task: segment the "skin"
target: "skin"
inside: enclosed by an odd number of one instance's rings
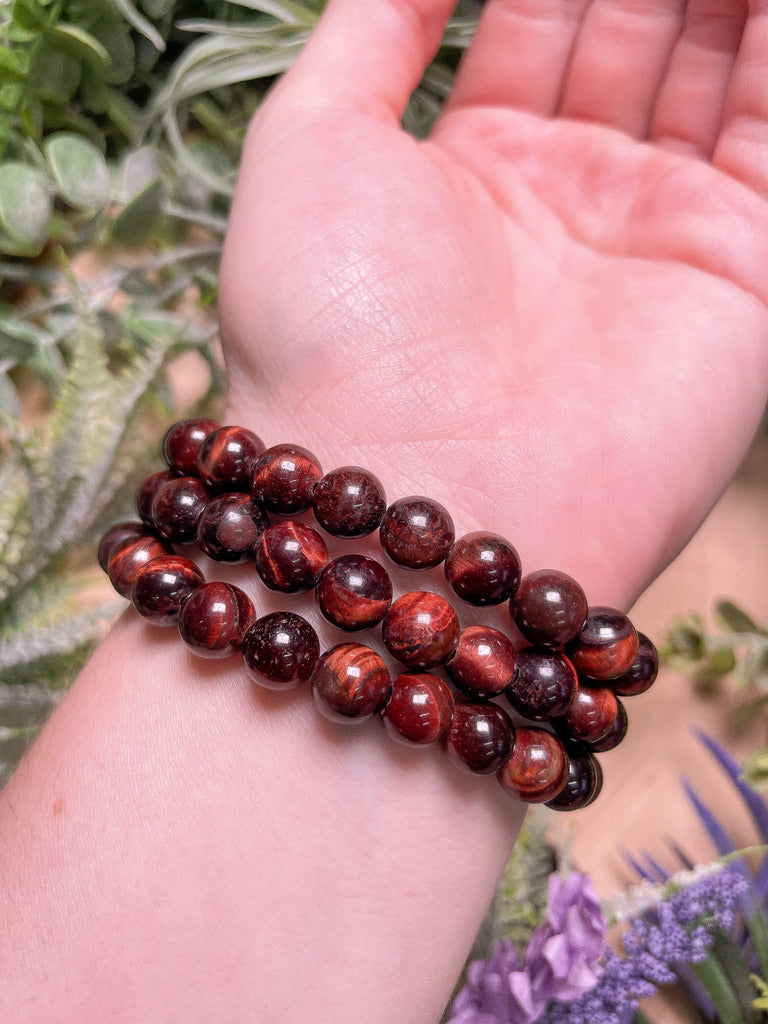
[[[269,444],[293,440],[317,452],[326,467],[357,462],[385,480],[388,494],[427,493],[450,507],[460,533],[483,527],[511,537],[528,569],[557,566],[579,577],[592,602],[627,606],[691,536],[731,476],[758,424],[768,377],[768,2],[733,0],[490,0],[449,102],[430,139],[417,143],[399,129],[400,112],[440,39],[451,5],[443,0],[333,0],[297,64],[262,105],[248,138],[222,266],[220,312],[230,385],[226,420],[253,427]],[[195,660],[167,635],[127,615],[103,643],[0,799],[0,1017],[23,1024],[80,1022],[363,1021],[379,1024],[437,1021],[511,848],[523,811],[492,782],[455,772],[437,750],[415,752],[385,741],[375,722],[342,733],[316,716],[307,695],[256,692],[235,665]]]

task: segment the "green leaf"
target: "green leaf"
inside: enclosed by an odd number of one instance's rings
[[[753,751],[747,758],[743,766],[743,773],[748,783],[757,789],[764,790],[768,787],[768,750],[764,750]]]
[[[112,238],[114,242],[127,248],[134,248],[146,241],[157,226],[162,215],[162,202],[164,194],[164,186],[162,180],[158,178],[145,187],[124,209],[115,219],[112,226]]]
[[[708,689],[721,678],[733,671],[737,663],[734,651],[730,648],[723,648],[714,651],[709,654],[703,664],[698,667],[695,673],[695,683],[699,688]]]
[[[8,161],[0,166],[0,224],[12,239],[29,248],[31,253],[40,252],[48,235],[48,226],[52,211],[49,183],[40,171],[19,161]]]
[[[715,613],[718,625],[722,631],[737,633],[765,633],[745,611],[730,600],[724,599],[717,602],[715,609]]]
[[[55,15],[55,9],[45,10],[46,3],[39,0],[14,0],[13,7],[13,20],[21,28],[33,33],[43,33],[50,25]]]
[[[165,42],[162,36],[152,24],[127,0],[110,0],[115,8],[131,26],[148,40],[161,52],[165,50]]]
[[[61,46],[66,49],[74,56],[102,72],[109,68],[111,63],[111,56],[107,49],[95,35],[78,25],[60,22],[52,30],[51,37]]]
[[[74,133],[61,132],[50,136],[44,143],[43,150],[55,180],[59,194],[72,206],[82,210],[93,211],[104,206],[108,200],[109,174],[106,162],[101,152],[93,143]]]

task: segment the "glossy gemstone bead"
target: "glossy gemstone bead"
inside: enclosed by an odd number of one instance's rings
[[[606,752],[615,748],[622,742],[626,735],[628,728],[628,718],[626,710],[622,702],[617,699],[617,715],[609,731],[600,739],[592,742],[588,744],[589,750],[598,753]]]
[[[612,728],[619,712],[617,698],[610,687],[588,687],[580,686],[575,698],[558,725],[562,727],[564,733],[569,739],[582,743],[593,743],[602,739]]]
[[[498,630],[490,626],[474,625],[461,630],[457,648],[453,656],[445,665],[447,673],[456,686],[465,694],[474,700],[490,699],[499,695],[510,685],[514,676],[516,660],[516,651],[510,639]]]
[[[457,703],[454,708],[452,722],[444,741],[446,751],[450,759],[457,767],[479,774],[492,774],[502,766],[509,755],[515,731],[510,718],[501,708],[494,704]]]
[[[327,546],[318,531],[299,522],[285,521],[270,525],[261,535],[254,549],[255,563],[260,576],[266,586],[273,590],[285,593],[300,593],[313,588],[320,573],[328,560]]]
[[[298,445],[280,444],[267,449],[260,457],[254,467],[252,489],[253,496],[267,511],[283,515],[293,515],[308,510],[312,505],[314,487],[322,475],[322,470],[316,457],[306,449]]]
[[[291,612],[275,612],[258,619],[246,632],[243,647],[243,658],[246,669],[253,680],[265,688],[283,690],[292,689],[309,679],[317,663],[320,651],[319,640],[314,629],[303,617]]]
[[[312,495],[314,513],[320,525],[331,535],[348,538],[358,538],[369,534],[378,529],[386,508],[385,494],[382,484],[371,472],[358,467],[346,466],[331,471],[319,480],[315,486]]]
[[[658,654],[655,645],[645,634],[638,632],[639,647],[637,656],[627,671],[615,679],[611,681],[611,688],[618,694],[622,696],[633,696],[647,691],[657,678],[659,666]]]
[[[208,658],[225,658],[241,650],[246,632],[255,620],[255,611],[250,598],[237,586],[218,581],[213,581],[199,586],[183,603],[179,616],[178,625],[180,634],[187,647],[195,654]]]
[[[467,534],[456,540],[449,550],[445,564],[445,575],[454,592],[461,598],[471,604],[478,606],[497,605],[508,599],[515,593],[521,579],[521,563],[516,549],[500,535],[478,531]]]
[[[209,499],[208,493],[199,479],[189,476],[174,478],[161,486],[157,492],[152,503],[152,517],[157,531],[163,539],[176,544],[192,543],[196,540],[198,521]]]
[[[561,652],[543,647],[529,647],[518,650],[514,680],[505,693],[510,705],[520,714],[533,721],[544,721],[565,714],[578,693],[578,675],[573,665]]]
[[[386,570],[376,560],[357,554],[350,554],[332,560],[321,571],[316,584],[316,596],[321,612],[331,623],[344,630],[353,631],[371,628],[382,620],[390,607],[393,592],[391,580]]]
[[[133,581],[137,571],[144,564],[157,557],[170,554],[169,547],[155,536],[141,536],[133,540],[128,540],[116,547],[113,551],[108,561],[108,574],[111,582],[116,591],[124,597],[130,598]]]
[[[603,605],[590,608],[585,625],[569,647],[569,656],[581,675],[599,681],[608,681],[616,678],[629,670],[637,656],[639,645],[637,632],[627,616],[615,609]]]
[[[268,517],[251,496],[242,492],[220,494],[206,503],[197,524],[197,540],[202,550],[211,558],[217,561],[237,563],[252,557],[253,549],[262,533],[269,525]]]
[[[135,503],[138,514],[144,524],[151,529],[155,528],[152,510],[154,499],[159,489],[174,478],[172,470],[162,470],[151,474],[142,481],[137,490],[135,498]]]
[[[443,739],[450,727],[454,705],[454,699],[448,686],[442,679],[430,673],[406,674],[395,677],[389,700],[381,715],[386,730],[394,739],[407,744],[427,745]]]
[[[358,722],[365,720],[383,709],[391,693],[391,679],[383,659],[373,650],[362,644],[349,642],[335,646],[320,656],[312,676],[311,685],[316,706],[323,715],[333,721]]]
[[[168,466],[179,476],[197,476],[197,458],[200,446],[208,435],[219,428],[220,424],[212,418],[191,418],[178,422],[170,427],[163,438],[162,447],[163,455]]]
[[[577,753],[569,753],[569,767],[568,776],[564,787],[553,799],[546,802],[546,806],[558,811],[571,811],[583,808],[594,802],[601,790],[603,781],[602,770],[596,758],[587,752]]]
[[[452,519],[446,509],[434,500],[419,496],[411,496],[394,501],[386,511],[380,525],[380,541],[386,553],[396,564],[413,569],[426,569],[437,565],[444,560],[453,542],[455,533]]]
[[[152,559],[138,568],[134,577],[131,590],[131,598],[136,611],[154,625],[171,626],[177,623],[182,604],[204,581],[204,576],[195,563],[188,559],[175,555],[165,555]]]
[[[110,526],[100,540],[97,557],[100,566],[106,572],[108,568],[108,563],[111,556],[118,547],[130,540],[134,540],[140,537],[148,536],[147,530],[144,524],[132,521],[123,521]]]
[[[459,621],[452,606],[440,596],[429,592],[415,591],[403,595],[393,603],[383,621],[382,634],[385,645],[392,655],[409,668],[416,669],[428,669],[444,663],[453,655],[458,644],[460,631]]]
[[[575,637],[583,627],[587,618],[588,608],[586,595],[578,583],[565,573],[555,570],[539,570],[524,577],[510,604],[510,614],[520,633],[533,644],[542,645],[562,646]]]
[[[207,435],[199,447],[197,459],[197,472],[204,484],[213,492],[226,492],[239,491],[250,493],[254,467],[259,457],[264,452],[264,443],[255,433],[244,427],[232,426],[222,426]]]
[[[554,734],[537,727],[516,728],[511,756],[496,776],[503,789],[511,795],[527,803],[541,803],[551,801],[564,787],[568,779],[569,759],[564,746]]]

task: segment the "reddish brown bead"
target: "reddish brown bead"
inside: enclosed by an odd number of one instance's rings
[[[131,590],[131,598],[136,611],[154,625],[163,626],[171,626],[177,623],[182,604],[204,581],[204,576],[195,563],[188,559],[175,555],[165,555],[152,559],[138,568],[134,577]]]
[[[512,755],[497,774],[497,778],[503,789],[511,795],[527,803],[541,803],[551,801],[564,787],[568,779],[569,759],[563,745],[555,735],[540,728],[516,728]]]
[[[424,745],[433,743],[444,738],[452,721],[454,702],[450,689],[442,679],[430,673],[402,674],[396,677],[393,683],[391,696],[381,715],[386,730],[393,738],[403,743]]]
[[[157,531],[162,538],[172,543],[182,544],[195,542],[197,535],[197,524],[208,500],[208,493],[199,479],[187,476],[174,478],[161,486],[155,495],[152,505],[152,517]]]
[[[461,631],[456,652],[446,665],[446,670],[450,678],[459,689],[472,699],[488,699],[498,696],[511,684],[514,675],[516,660],[516,651],[510,639],[498,630],[485,625],[472,625]]]
[[[197,459],[200,446],[208,435],[219,428],[220,424],[212,418],[192,418],[178,422],[170,427],[163,438],[162,447],[164,458],[169,467],[179,476],[197,476]]]
[[[562,646],[574,638],[584,626],[588,610],[586,595],[578,583],[565,573],[555,570],[539,570],[524,577],[510,604],[510,613],[517,628],[532,644]]]
[[[514,680],[506,692],[506,697],[513,708],[520,714],[533,721],[545,721],[567,712],[578,691],[578,675],[573,665],[561,652],[543,647],[529,647],[518,650]]]
[[[264,443],[256,434],[244,427],[232,426],[222,426],[208,434],[200,446],[197,459],[197,470],[201,480],[213,492],[226,492],[239,491],[250,493],[254,467],[259,457],[264,452]]]
[[[622,742],[626,735],[628,727],[628,718],[626,710],[621,701],[617,699],[617,714],[613,724],[607,733],[598,741],[594,741],[588,744],[590,751],[598,753],[606,752],[612,750]]]
[[[211,558],[217,561],[236,563],[244,561],[251,557],[256,543],[269,524],[267,515],[250,495],[240,492],[219,495],[206,503],[197,524],[197,540],[202,550]]]
[[[312,507],[313,489],[322,476],[322,470],[316,457],[304,447],[288,444],[280,444],[267,449],[261,456],[254,467],[252,491],[254,497],[267,511],[283,515],[295,515]]]
[[[437,565],[444,560],[453,542],[455,533],[452,519],[446,509],[434,500],[419,496],[410,496],[394,502],[386,511],[380,525],[380,541],[386,553],[396,564],[413,569],[426,569]]]
[[[508,599],[515,593],[521,579],[521,563],[516,549],[501,536],[491,533],[476,531],[457,539],[450,549],[445,562],[445,572],[447,580],[457,595],[468,603],[478,606],[497,605]]]
[[[588,753],[569,753],[569,772],[565,785],[558,795],[546,802],[547,806],[558,811],[571,811],[583,808],[594,802],[601,790],[603,781],[602,770],[596,758]]]
[[[645,634],[638,632],[639,647],[637,656],[628,670],[617,678],[611,681],[611,686],[614,692],[622,696],[634,696],[647,691],[657,678],[659,666],[658,654],[655,645]]]
[[[453,608],[445,599],[433,593],[417,591],[403,595],[393,603],[383,621],[382,636],[385,644],[392,655],[409,668],[416,669],[428,669],[444,663],[453,655],[458,644],[460,631],[459,621]]]
[[[117,549],[122,544],[140,537],[148,536],[146,527],[141,523],[130,521],[124,521],[113,525],[103,535],[99,544],[97,557],[100,566],[106,572],[108,568],[108,563],[111,556]]]
[[[379,712],[385,706],[391,691],[391,679],[383,659],[373,650],[361,644],[351,642],[337,645],[320,656],[312,676],[311,685],[316,706],[323,715],[333,721],[360,722]]]
[[[588,687],[580,686],[574,700],[559,724],[568,738],[581,743],[593,743],[599,741],[612,729],[618,714],[618,703],[614,693],[609,687]]]
[[[246,669],[253,680],[265,688],[283,690],[292,689],[309,679],[317,663],[320,651],[319,640],[314,629],[303,617],[291,612],[275,612],[258,619],[246,632],[243,647],[243,658]]]
[[[348,538],[358,538],[369,534],[378,529],[386,508],[385,494],[382,484],[371,472],[358,467],[346,466],[331,471],[318,481],[312,493],[312,501],[316,518],[320,525],[331,535]]]
[[[375,560],[356,554],[350,554],[334,559],[325,566],[317,579],[316,594],[319,607],[325,618],[341,629],[353,631],[371,628],[384,618],[390,606],[392,597],[392,585],[388,572]]]
[[[585,625],[569,647],[569,656],[581,675],[599,681],[608,681],[616,678],[629,670],[637,656],[639,645],[637,632],[627,616],[614,608],[598,606],[590,609]]]
[[[206,658],[226,658],[242,649],[245,634],[255,619],[254,607],[248,596],[237,586],[218,581],[213,581],[200,586],[184,601],[179,615],[178,626],[181,637],[192,652]]]
[[[162,470],[151,474],[142,481],[137,490],[135,498],[135,503],[138,514],[144,524],[151,529],[155,528],[152,510],[154,499],[160,488],[175,477],[171,470]]]
[[[502,766],[509,755],[515,731],[509,716],[496,704],[459,703],[455,705],[451,725],[445,739],[445,748],[449,757],[458,767],[479,774],[492,774]]]
[[[273,590],[285,593],[300,593],[313,588],[320,573],[328,560],[327,546],[319,532],[299,522],[286,521],[271,525],[261,535],[254,550],[256,566],[260,576],[266,586]]]
[[[111,582],[116,591],[124,597],[130,598],[133,581],[138,569],[147,562],[157,557],[169,554],[169,548],[161,540],[154,536],[142,536],[132,540],[128,540],[113,550],[108,562],[108,574]]]

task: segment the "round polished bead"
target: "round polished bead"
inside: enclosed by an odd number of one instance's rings
[[[390,699],[381,714],[386,731],[395,739],[406,744],[427,745],[443,739],[450,727],[454,705],[454,699],[448,686],[442,679],[430,673],[409,674],[405,672],[394,679]]]
[[[206,503],[197,524],[197,540],[202,550],[211,558],[217,561],[236,563],[249,559],[260,536],[269,525],[268,517],[251,496],[242,492],[233,492],[216,496]]]
[[[165,555],[150,560],[137,569],[131,588],[131,598],[136,611],[154,625],[171,626],[177,623],[182,604],[204,581],[204,576],[195,563],[189,559],[175,555]]]
[[[316,596],[321,612],[331,623],[344,630],[353,631],[371,628],[382,620],[390,607],[393,592],[391,580],[386,570],[376,560],[357,554],[350,554],[333,559],[321,571],[316,584]]]
[[[174,478],[161,486],[155,495],[152,505],[152,517],[157,531],[163,539],[177,544],[191,543],[196,540],[198,521],[209,499],[208,493],[199,479],[189,476]]]
[[[565,785],[558,795],[546,802],[546,806],[557,811],[571,811],[583,808],[594,802],[601,790],[603,781],[602,770],[596,758],[587,752],[569,753],[569,768],[568,775]]]
[[[492,774],[501,767],[509,756],[515,731],[510,718],[501,708],[494,704],[457,703],[454,708],[452,721],[444,742],[447,755],[458,767],[479,774]]]
[[[580,686],[573,701],[558,725],[562,727],[564,734],[570,739],[580,743],[590,743],[598,742],[612,729],[618,714],[618,701],[612,689],[608,687],[590,687]]]
[[[309,679],[318,661],[320,650],[318,637],[314,629],[303,617],[291,612],[275,612],[258,619],[246,632],[243,645],[243,658],[246,669],[253,680],[265,688],[283,690],[292,689]]]
[[[579,584],[567,574],[556,570],[539,570],[524,577],[515,595],[510,602],[510,613],[515,624],[522,635],[533,644],[542,645],[562,646],[575,637],[585,625],[588,609],[587,598]]]
[[[616,678],[629,670],[637,656],[639,645],[637,632],[627,616],[616,609],[604,606],[590,608],[585,625],[569,647],[569,656],[581,675],[599,681],[608,681]]]
[[[521,579],[521,563],[516,549],[500,535],[478,531],[467,534],[456,540],[449,550],[445,563],[446,578],[456,594],[468,603],[478,606],[497,605],[508,599],[515,593]]]
[[[510,705],[520,714],[533,721],[544,721],[565,714],[578,693],[578,675],[573,665],[561,652],[543,647],[529,647],[518,650],[514,680],[505,693]]]
[[[383,659],[373,650],[363,644],[348,642],[335,646],[320,656],[311,679],[312,690],[316,706],[323,715],[333,721],[360,722],[381,711],[387,702],[391,691],[391,679]]]
[[[154,499],[159,489],[174,478],[172,470],[162,470],[153,473],[146,477],[138,487],[135,498],[135,503],[138,514],[144,524],[151,529],[155,528],[152,510]]]
[[[543,803],[554,799],[567,783],[569,768],[569,758],[563,745],[554,734],[537,727],[516,728],[511,756],[497,774],[497,778],[503,789],[511,795],[527,803]]]
[[[437,565],[444,560],[453,542],[455,533],[452,519],[446,509],[434,500],[419,496],[411,496],[394,501],[386,511],[380,525],[380,541],[386,553],[396,564],[413,569],[426,569]]]
[[[255,619],[254,607],[249,597],[237,586],[218,581],[213,581],[199,586],[183,603],[179,616],[178,624],[180,635],[190,651],[203,657],[216,659],[228,657],[241,650],[246,632]]]
[[[428,669],[444,663],[453,655],[458,645],[460,630],[458,618],[452,606],[443,598],[431,592],[415,591],[403,595],[392,604],[383,621],[382,634],[385,645],[392,655],[409,668],[416,669]]]
[[[457,648],[453,656],[446,664],[446,670],[450,678],[461,691],[472,699],[490,699],[502,693],[513,681],[517,652],[508,637],[493,627],[481,625],[472,625],[461,631]]]
[[[250,493],[254,467],[259,457],[264,452],[264,443],[255,433],[246,428],[237,426],[222,426],[207,435],[199,447],[197,459],[197,472],[204,484],[213,492],[226,492],[239,491]]]
[[[197,476],[197,459],[200,446],[208,435],[219,428],[220,424],[212,418],[191,418],[178,422],[170,427],[163,438],[162,447],[163,455],[168,466],[179,476]]]
[[[313,588],[321,571],[328,561],[328,553],[326,544],[319,532],[299,522],[285,521],[270,525],[261,535],[254,549],[255,562],[259,574],[266,586],[273,590],[285,593],[298,593],[307,591]]]
[[[111,556],[122,543],[148,535],[144,524],[133,521],[123,521],[110,526],[100,540],[97,557],[100,566],[106,572],[108,568],[108,563]]]
[[[305,511],[312,506],[314,486],[322,477],[322,470],[316,457],[306,449],[298,445],[280,444],[267,449],[260,457],[254,468],[252,490],[253,496],[267,511],[283,515],[294,515]]]
[[[346,466],[331,471],[319,480],[315,486],[312,495],[314,513],[320,525],[329,533],[337,537],[356,538],[368,535],[378,529],[386,508],[386,500],[382,484],[371,472],[358,467]]]
[[[589,750],[596,753],[600,753],[610,751],[619,745],[625,737],[628,729],[628,716],[625,707],[621,701],[617,699],[617,715],[609,731],[601,738],[588,744]]]
[[[137,571],[144,564],[157,557],[169,554],[169,548],[157,536],[138,536],[135,540],[128,540],[116,547],[113,551],[108,561],[108,574],[111,582],[116,591],[124,597],[130,598],[133,581]]]
[[[638,638],[639,644],[637,656],[627,671],[615,679],[611,681],[611,687],[615,693],[625,697],[637,695],[647,691],[657,678],[659,666],[658,653],[654,644],[645,634],[638,632]]]

